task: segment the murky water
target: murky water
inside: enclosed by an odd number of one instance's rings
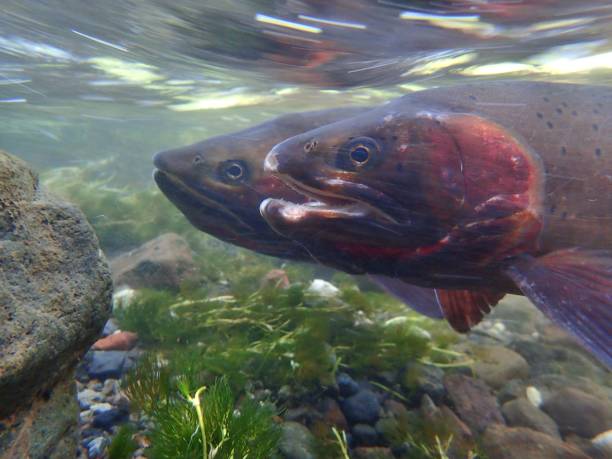
[[[384,354],[388,365],[369,355],[367,364],[345,349],[367,354],[360,334],[352,329],[362,323],[385,323],[400,313],[395,303],[379,314],[352,310],[366,300],[357,298],[340,319],[325,310],[317,312],[320,322],[293,327],[295,319],[285,308],[293,299],[260,299],[260,282],[307,282],[321,276],[351,290],[352,278],[308,264],[286,264],[278,259],[259,257],[196,232],[157,189],[151,177],[153,153],[243,129],[285,113],[350,105],[376,105],[414,91],[462,83],[506,79],[612,85],[612,5],[607,0],[448,0],[444,1],[290,0],[217,1],[113,0],[86,2],[79,0],[3,0],[0,15],[0,148],[29,162],[51,189],[81,206],[98,233],[104,251],[113,259],[166,232],[178,232],[191,244],[200,274],[163,301],[186,322],[176,322],[177,329],[199,321],[218,325],[225,337],[241,333],[258,339],[227,341],[229,365],[224,373],[222,349],[214,348],[201,371],[229,378],[233,390],[250,394],[257,400],[270,399],[284,411],[285,421],[305,424],[322,444],[334,449],[312,457],[342,457],[342,436],[333,437],[329,425],[349,432],[350,457],[366,457],[354,449],[380,447],[388,457],[441,457],[432,444],[421,450],[414,431],[400,442],[414,445],[404,452],[376,423],[356,417],[346,405],[348,393],[328,391],[338,373],[350,374],[367,390],[404,404],[413,416],[421,402],[414,394],[428,393],[438,406],[452,406],[476,437],[485,429],[461,410],[462,381],[439,383],[440,399],[415,384],[428,385],[429,372],[408,383],[386,374],[407,372],[396,354]],[[555,328],[524,300],[511,299],[468,338],[456,336],[450,346],[435,325],[412,320],[436,341],[438,355],[417,356],[436,370],[469,366],[491,388],[500,406],[520,396],[511,391],[527,388],[532,411],[539,396],[549,400],[553,439],[578,450],[572,457],[608,457],[588,442],[611,427],[611,412],[596,410],[584,394],[609,405],[610,372]],[[137,332],[152,331],[140,344],[147,352],[163,354],[179,342],[189,349],[216,344],[207,330],[169,331],[164,336],[143,318]],[[594,408],[585,415],[594,427],[590,430],[566,426],[560,401],[564,385],[581,391],[568,395],[578,409]],[[236,362],[241,344],[260,352],[260,347],[288,367],[275,367],[266,360]],[[204,284],[208,296],[199,310],[181,311]],[[545,431],[544,427],[521,424],[515,406],[503,411],[506,423]],[[269,300],[287,322],[281,327],[259,307]],[[332,323],[356,334],[355,340],[335,337],[322,323]],[[298,372],[300,354],[311,346],[324,370],[306,359]],[[485,457],[480,449],[458,448],[448,457]],[[258,324],[255,331],[228,327],[243,316]],[[388,342],[421,343],[413,334],[401,339],[391,333]],[[336,411],[318,405],[322,393],[334,400]],[[372,438],[354,427],[377,425]],[[421,417],[430,421],[440,413],[421,408]],[[486,442],[509,441],[507,436],[490,434]],[[402,418],[386,404],[384,410],[389,419]],[[236,315],[224,310],[229,305],[247,309]],[[478,354],[470,345],[495,346]],[[494,365],[505,359],[516,360],[500,369]],[[359,281],[365,293],[373,289],[372,285]],[[372,349],[388,350],[385,343],[376,343]],[[332,358],[332,371],[320,362]],[[159,306],[161,300],[146,297],[146,301]],[[328,412],[340,411],[343,423]],[[283,457],[310,457],[293,455],[284,448]],[[318,327],[328,330],[316,340]],[[267,387],[265,377],[279,379]],[[290,341],[303,332],[305,341]],[[282,266],[289,275],[272,272]],[[350,294],[337,301],[350,303]],[[290,342],[287,352],[276,352]],[[610,445],[609,435],[599,442]],[[81,380],[81,390],[91,381]]]

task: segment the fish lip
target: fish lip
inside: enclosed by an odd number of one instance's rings
[[[359,187],[364,194],[375,194],[374,190],[366,185],[338,178],[316,177],[310,177],[308,178],[322,188],[310,186],[301,181],[296,179],[289,175],[279,175],[285,184],[299,193],[304,195],[313,200],[309,203],[290,203],[296,206],[302,205],[306,207],[312,207],[316,204],[320,209],[325,206],[331,211],[335,207],[338,214],[347,217],[352,214],[361,218],[368,215],[379,218],[383,221],[396,225],[398,222],[395,218],[382,210],[356,198],[325,190],[331,186],[338,187]],[[361,212],[350,212],[349,209],[357,209],[359,208]]]
[[[191,186],[176,176],[171,173],[158,168],[154,170],[153,177],[156,183],[163,193],[169,197],[166,191],[172,187],[172,193],[178,193],[191,199],[198,199],[198,209],[211,211],[216,214],[213,218],[223,219],[229,217],[233,222],[248,231],[241,232],[237,229],[233,230],[238,234],[256,233],[255,229],[249,224],[233,212],[225,207],[202,191],[200,187]]]

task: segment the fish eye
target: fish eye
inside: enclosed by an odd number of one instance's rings
[[[345,170],[356,170],[365,167],[369,167],[376,163],[380,156],[381,151],[377,142],[373,139],[369,137],[357,137],[350,140],[340,147],[336,159],[336,166]]]
[[[350,157],[352,161],[356,166],[360,166],[368,162],[370,158],[370,153],[367,147],[361,145],[357,146],[350,151]]]
[[[229,160],[221,163],[220,166],[219,171],[221,179],[227,183],[232,183],[239,182],[245,179],[247,175],[247,168],[246,164],[242,161],[236,160]]]
[[[201,163],[202,161],[202,157],[198,154],[199,155],[195,155],[192,161],[193,165],[197,165]]]

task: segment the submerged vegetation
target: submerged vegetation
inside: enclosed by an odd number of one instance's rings
[[[246,296],[224,296],[211,298],[196,296],[173,298],[170,293],[150,291],[140,293],[131,305],[116,312],[121,327],[137,332],[143,342],[163,354],[171,355],[176,348],[185,356],[184,345],[189,348],[190,359],[211,377],[226,376],[233,385],[240,387],[248,381],[265,379],[267,388],[277,389],[286,384],[295,384],[300,386],[331,385],[339,368],[349,369],[354,373],[363,375],[400,367],[410,360],[433,359],[445,363],[448,357],[436,350],[451,344],[455,336],[447,328],[410,312],[384,295],[376,293],[362,293],[352,288],[345,289],[337,298],[324,298],[310,292],[301,284],[294,284],[287,289],[264,288]]]
[[[152,446],[150,452],[151,458],[167,458],[174,457],[200,459],[227,458],[254,459],[273,458],[280,435],[280,428],[273,422],[274,408],[269,404],[260,404],[245,397],[237,406],[235,397],[225,379],[218,379],[209,387],[202,385],[202,377],[190,367],[171,368],[149,355],[128,377],[126,391],[132,403],[150,418],[152,426],[149,434]]]
[[[112,188],[110,180],[99,176],[94,168],[64,170],[44,176],[46,184],[81,207],[94,227],[106,252],[111,255],[129,250],[164,232],[176,232],[185,238],[193,250],[202,281],[186,281],[178,291],[140,289],[128,303],[115,307],[114,316],[121,329],[136,332],[145,355],[122,384],[134,413],[140,413],[147,426],[147,457],[216,458],[274,458],[281,449],[281,417],[289,410],[337,391],[337,376],[341,371],[365,382],[385,397],[407,403],[412,389],[389,383],[384,373],[397,373],[413,362],[442,367],[466,364],[465,356],[450,349],[458,337],[444,322],[432,321],[406,308],[403,304],[371,288],[359,289],[354,278],[344,274],[333,274],[332,281],[339,289],[335,294],[324,294],[309,284],[315,276],[314,265],[291,263],[281,265],[293,283],[286,288],[260,282],[268,272],[280,266],[281,261],[223,244],[191,227],[184,217],[156,190],[132,190]],[[425,434],[414,419],[387,419],[390,445],[412,444],[404,458],[444,458],[441,452],[448,439]],[[316,438],[316,458],[351,458],[351,437],[340,427],[322,423],[309,426]],[[108,450],[113,458],[129,457],[134,446],[130,430],[121,428]]]

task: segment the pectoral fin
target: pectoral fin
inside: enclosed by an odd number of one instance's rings
[[[421,287],[406,283],[400,279],[379,275],[368,275],[368,278],[378,285],[385,291],[403,302],[408,306],[418,312],[431,318],[440,319],[444,317],[440,308],[434,289]]]
[[[480,322],[486,313],[490,312],[491,307],[496,305],[505,294],[501,292],[487,291],[455,290],[448,290],[436,289],[437,298],[444,315],[444,317],[455,330],[462,333],[468,332],[474,326]]]
[[[612,251],[604,251],[569,249],[554,252],[539,258],[523,257],[507,269],[507,273],[527,297],[553,321],[578,338],[581,343],[609,367],[612,367]]]

